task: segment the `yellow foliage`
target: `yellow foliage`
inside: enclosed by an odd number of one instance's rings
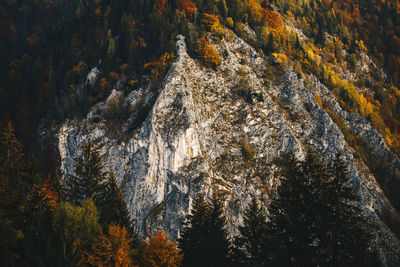
[[[221,24],[217,23],[216,23],[212,25],[210,31],[215,35],[213,36],[217,36],[217,37],[222,39],[223,36],[224,38],[224,31]]]
[[[96,8],[95,13],[97,17],[101,17],[102,13],[101,14],[101,10],[100,7]]]
[[[361,51],[367,52],[367,49],[365,45],[363,40],[358,41],[357,39],[356,42],[356,43]]]
[[[221,63],[221,59],[220,56],[214,48],[208,41],[205,36],[202,36],[199,41],[198,45],[195,51],[206,65],[211,67],[214,68],[218,67]]]
[[[314,97],[316,101],[321,109],[323,108],[321,99],[319,95],[318,94],[314,94]]]
[[[399,98],[400,98],[400,93],[398,88],[394,86],[392,86],[389,88],[389,92]]]
[[[252,22],[258,24],[262,22],[263,14],[263,10],[258,0],[248,0],[247,3],[247,7],[249,11],[250,15],[250,22]]]
[[[269,27],[276,28],[281,28],[283,24],[283,21],[280,15],[275,11],[273,11],[266,9],[261,10],[263,11],[264,19],[266,23]]]
[[[204,13],[201,20],[201,24],[205,26],[207,30],[210,30],[213,25],[216,24],[220,24],[219,20],[217,15],[213,15],[205,13]]]
[[[386,136],[385,139],[386,142],[389,147],[391,147],[393,143],[393,140],[388,136]]]
[[[229,16],[226,20],[226,23],[228,27],[233,28],[234,27],[234,23],[232,18],[230,17]]]
[[[273,53],[272,56],[275,58],[276,62],[276,63],[283,64],[287,64],[288,62],[287,56],[284,54],[277,53]]]
[[[178,0],[177,3],[177,8],[180,10],[185,12],[185,14],[188,18],[192,18],[193,16],[197,11],[196,5],[191,1],[189,0]]]
[[[116,80],[119,78],[119,74],[115,72],[110,72],[109,75],[111,79]]]
[[[86,71],[87,67],[87,65],[84,61],[80,61],[78,64],[79,65],[74,66],[73,69],[74,72],[79,75],[83,72]]]
[[[245,160],[250,161],[250,160],[254,160],[255,156],[255,154],[254,147],[248,144],[246,140],[247,139],[242,139],[241,142],[242,150],[242,154]]]
[[[153,61],[149,62],[144,65],[144,69],[149,71],[151,75],[153,80],[159,81],[165,73],[169,67],[170,65],[175,59],[174,55],[167,52],[165,52],[157,61]]]
[[[201,20],[201,24],[205,26],[207,30],[208,30],[218,37],[221,38],[225,35],[224,34],[223,28],[219,20],[218,16],[214,15],[209,15],[211,14],[204,13],[202,18]]]
[[[99,85],[101,89],[103,89],[109,86],[110,84],[105,77],[102,77],[100,80]]]

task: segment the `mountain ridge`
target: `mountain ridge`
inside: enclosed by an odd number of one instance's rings
[[[251,47],[229,30],[225,29],[227,37],[220,41],[211,41],[218,53],[227,55],[217,71],[207,69],[187,55],[183,36],[177,37],[177,60],[171,67],[162,83],[160,93],[148,118],[127,143],[114,141],[106,136],[106,130],[100,130],[102,122],[97,125],[90,122],[91,115],[77,128],[66,122],[59,131],[59,146],[64,173],[72,173],[72,157],[78,156],[80,144],[92,140],[100,140],[105,165],[116,174],[118,182],[123,189],[131,215],[138,220],[139,233],[146,234],[159,227],[166,231],[174,240],[178,236],[180,226],[197,192],[209,192],[214,185],[226,192],[228,212],[235,222],[229,226],[232,232],[240,221],[240,215],[249,200],[249,194],[269,201],[268,190],[264,190],[267,184],[270,191],[278,183],[271,174],[265,176],[262,169],[281,153],[291,151],[301,158],[304,154],[304,144],[311,145],[328,164],[337,152],[343,152],[356,188],[360,193],[365,210],[378,220],[381,230],[376,233],[385,237],[376,238],[377,245],[388,262],[397,262],[398,240],[379,219],[375,212],[385,206],[390,205],[368,168],[361,160],[353,157],[352,149],[346,142],[340,130],[325,110],[321,109],[312,90],[306,89],[293,70],[282,71],[282,83],[266,81],[262,73],[267,67],[280,69],[274,58],[261,56]],[[387,147],[382,137],[365,119],[342,110],[335,97],[314,77],[318,93],[324,103],[330,103],[330,109],[346,118],[346,122],[366,137],[371,136],[367,141],[380,149],[382,155],[387,154],[398,160]],[[251,82],[251,103],[236,90],[241,76]],[[86,135],[79,128],[95,128]],[[113,91],[106,103],[118,93]],[[254,151],[246,156],[245,149]],[[140,89],[143,93],[150,90]]]

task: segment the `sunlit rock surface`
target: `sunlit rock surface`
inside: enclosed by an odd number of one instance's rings
[[[312,147],[329,165],[337,153],[341,152],[349,169],[353,185],[361,197],[364,210],[377,223],[378,229],[375,234],[375,241],[381,252],[384,262],[390,265],[398,263],[399,242],[375,214],[387,201],[375,179],[363,162],[353,156],[352,149],[346,142],[340,130],[327,113],[320,107],[315,99],[315,94],[319,95],[324,103],[329,103],[330,109],[341,117],[346,124],[358,134],[364,137],[369,145],[379,156],[397,164],[399,159],[391,153],[381,135],[363,118],[344,111],[329,90],[314,77],[303,77],[289,70],[283,70],[270,58],[262,56],[228,29],[224,40],[212,42],[222,59],[222,64],[216,71],[202,66],[200,62],[188,57],[183,36],[177,36],[176,59],[159,88],[157,99],[143,123],[132,127],[138,114],[134,112],[120,124],[110,124],[104,115],[112,111],[112,103],[116,102],[124,108],[134,110],[150,97],[150,88],[140,88],[125,96],[116,88],[105,102],[96,105],[83,121],[67,121],[59,127],[58,134],[63,174],[74,172],[74,157],[80,156],[80,146],[91,140],[99,143],[106,168],[115,173],[119,184],[123,189],[131,217],[136,219],[139,233],[145,235],[157,228],[163,229],[174,239],[178,237],[181,226],[194,198],[198,192],[205,192],[208,196],[214,186],[225,194],[229,228],[232,234],[237,233],[237,225],[241,223],[243,212],[251,198],[255,196],[268,202],[280,181],[273,175],[276,170],[271,161],[290,150],[301,160],[308,146]],[[313,86],[304,86],[303,79],[308,79]]]

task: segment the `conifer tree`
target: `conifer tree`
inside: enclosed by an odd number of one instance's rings
[[[227,221],[224,212],[223,208],[224,208],[222,196],[214,189],[210,205],[210,232],[209,247],[211,248],[211,252],[208,256],[209,263],[208,266],[227,266],[229,262],[229,254],[230,244],[228,236],[228,231],[226,228]]]
[[[349,266],[374,266],[377,262],[377,258],[375,254],[368,249],[370,237],[368,230],[370,226],[368,222],[363,215],[362,211],[357,205],[359,199],[350,183],[348,170],[342,159],[340,154],[337,154],[331,169],[332,179],[329,185],[325,190],[325,200],[329,213],[321,226],[321,233],[325,233],[321,237],[321,258],[326,261],[320,264],[335,266],[342,265]]]
[[[189,266],[197,262],[198,264],[193,266],[200,266],[206,251],[204,243],[205,238],[205,231],[210,208],[208,204],[204,199],[203,195],[199,194],[194,200],[192,208],[190,214],[187,215],[186,220],[183,225],[183,229],[179,240],[179,248],[183,251],[184,255],[183,262],[183,266]]]
[[[238,258],[241,266],[265,266],[268,260],[266,248],[267,248],[266,239],[267,227],[266,220],[266,216],[262,208],[258,205],[257,201],[254,197],[244,214],[243,226],[239,226],[240,235],[235,238],[236,253],[235,258]]]
[[[269,257],[273,264],[279,266],[295,265],[300,266],[312,266],[313,246],[314,236],[312,230],[314,223],[312,220],[312,195],[309,189],[308,184],[304,177],[300,162],[295,158],[293,154],[289,154],[284,156],[279,163],[284,164],[281,173],[281,183],[278,190],[279,196],[273,199],[269,211],[271,220],[268,224],[268,245]]]
[[[104,226],[109,225],[116,224],[122,227],[125,227],[132,237],[136,238],[135,235],[135,231],[133,223],[130,219],[125,200],[121,189],[117,186],[115,175],[111,172],[108,177],[106,182],[103,184],[99,199],[97,203],[100,215],[100,223]]]
[[[122,191],[117,185],[115,176],[113,173],[103,171],[103,166],[101,162],[101,158],[99,152],[94,143],[90,143],[82,145],[82,157],[78,158],[75,158],[75,175],[71,175],[67,177],[65,192],[65,199],[73,203],[79,204],[85,199],[89,198],[93,200],[98,210],[100,219],[99,220],[100,224],[107,230],[108,225],[115,224],[125,227],[134,239],[136,238],[133,222],[130,220],[124,197]]]
[[[350,186],[346,167],[338,156],[335,160],[331,172],[313,152],[309,150],[304,161],[300,162],[295,159],[293,155],[286,156],[281,162],[285,162],[281,173],[282,177],[279,189],[279,196],[273,200],[270,209],[271,221],[268,225],[268,249],[270,257],[275,265],[322,266],[372,266],[378,262],[377,257],[368,251],[370,237],[367,233],[369,226],[363,216],[361,211],[356,205],[359,200]]]
[[[12,124],[8,123],[0,136],[0,208],[1,208],[0,212],[4,212],[7,214],[11,213],[15,215],[19,205],[24,201],[29,189],[29,176],[27,172],[27,166],[25,162],[21,144],[16,138]]]
[[[179,242],[179,246],[184,255],[183,262],[183,266],[228,266],[229,243],[227,231],[225,227],[226,223],[226,219],[223,213],[223,205],[220,197],[214,192],[211,203],[207,203],[202,195],[199,194],[194,201],[191,212],[188,216],[183,228]]]
[[[77,204],[81,203],[84,199],[88,198],[92,198],[95,202],[99,197],[99,193],[101,190],[101,184],[106,178],[106,174],[103,170],[103,167],[101,163],[101,158],[99,153],[94,143],[90,142],[90,143],[82,145],[82,157],[75,158],[75,175],[68,175],[66,182],[66,186],[64,190],[64,193],[66,200]]]

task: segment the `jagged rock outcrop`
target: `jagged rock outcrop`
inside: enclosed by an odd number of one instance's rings
[[[213,186],[225,193],[231,232],[235,233],[243,212],[253,195],[267,201],[279,182],[274,175],[274,166],[270,163],[284,152],[293,151],[298,158],[304,157],[306,146],[310,146],[329,164],[338,152],[342,152],[350,172],[353,184],[362,198],[362,204],[369,216],[373,217],[380,229],[376,232],[376,244],[381,249],[384,260],[389,265],[398,262],[399,241],[379,219],[375,212],[385,205],[390,205],[368,168],[361,160],[353,156],[352,148],[347,144],[342,133],[326,111],[320,107],[315,98],[315,93],[358,134],[364,137],[372,149],[380,156],[398,162],[398,158],[392,154],[381,135],[364,119],[343,110],[329,90],[314,77],[309,76],[314,86],[310,88],[304,85],[303,78],[290,70],[284,70],[270,58],[262,56],[228,29],[224,40],[212,42],[222,58],[222,63],[217,71],[207,68],[188,56],[183,36],[177,37],[177,58],[159,88],[159,94],[149,114],[142,124],[132,131],[132,124],[138,114],[134,113],[121,124],[116,126],[104,119],[107,112],[111,112],[115,103],[131,110],[138,110],[151,93],[149,88],[140,88],[125,96],[117,90],[113,91],[108,100],[95,106],[83,121],[67,121],[58,129],[59,147],[63,173],[73,173],[73,158],[80,155],[80,145],[92,139],[99,142],[105,166],[115,173],[119,184],[123,189],[131,216],[136,219],[139,232],[144,235],[157,228],[163,228],[174,240],[178,236],[181,225],[195,195],[200,191],[209,194]]]

